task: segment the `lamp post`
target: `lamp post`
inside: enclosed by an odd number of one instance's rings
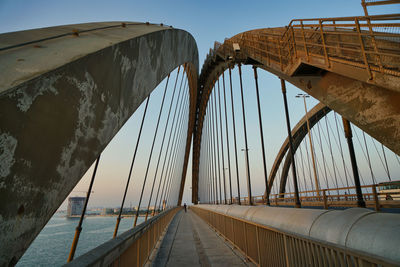
[[[307,123],[307,127],[309,140],[311,153],[313,166],[314,179],[317,193],[317,196],[320,197],[320,190],[317,173],[316,166],[314,151],[313,146],[311,133],[310,129],[310,125],[308,115],[307,105],[306,102],[306,98],[310,97],[309,95],[305,94],[298,94],[297,96],[296,94],[296,98],[303,98],[304,105],[305,111],[305,115]]]

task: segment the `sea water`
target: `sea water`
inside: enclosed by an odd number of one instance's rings
[[[75,231],[75,229],[79,222],[79,218],[67,218],[64,213],[56,213],[42,230],[16,265],[17,267],[28,266],[61,266],[66,263],[69,254]],[[116,221],[116,217],[88,216],[84,220],[74,259],[94,248],[111,239],[112,239]],[[120,234],[127,230],[131,229],[134,221],[134,217],[126,217],[121,220],[118,233]],[[145,219],[139,216],[138,223],[142,222]]]

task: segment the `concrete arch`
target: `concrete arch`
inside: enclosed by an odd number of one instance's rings
[[[301,36],[301,30],[297,28],[291,28],[292,21],[289,27],[258,29],[241,33],[225,40],[223,44],[217,43],[207,56],[200,74],[197,101],[197,111],[193,147],[192,200],[197,204],[198,167],[199,169],[200,145],[205,109],[214,81],[227,69],[237,64],[251,64],[278,76],[304,91],[344,117],[397,154],[400,154],[400,110],[398,104],[400,100],[400,68],[395,56],[387,58],[380,70],[371,63],[370,74],[360,63],[359,51],[354,52],[344,55],[333,49],[323,50],[320,35],[314,32],[310,35],[302,37],[299,44],[294,45],[293,36]],[[400,53],[397,42],[385,41],[381,44],[396,54]],[[313,45],[308,51],[304,51],[304,41]],[[345,36],[349,31],[335,28],[335,35],[342,31]],[[332,43],[337,44],[337,39],[325,40],[327,44]],[[372,46],[372,39],[368,39],[364,45]],[[355,37],[349,37],[348,41],[354,41]],[[233,44],[237,44],[235,50]]]
[[[189,81],[191,106],[196,102],[198,63],[198,50],[194,39],[188,32],[170,27],[145,23],[117,22],[104,22],[62,26],[9,33],[0,35],[0,256],[0,266],[15,264],[36,236],[108,143],[151,92],[172,70],[184,63]],[[189,149],[187,149],[182,177],[185,177]],[[186,144],[190,147],[192,128],[189,127]],[[187,120],[194,121],[194,111]]]

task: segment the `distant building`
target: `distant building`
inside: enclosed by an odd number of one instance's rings
[[[101,215],[110,215],[114,214],[114,209],[112,208],[103,208],[102,213],[101,211]]]
[[[67,216],[72,217],[70,216],[74,216],[81,215],[81,214],[83,210],[86,197],[70,197],[68,200]]]

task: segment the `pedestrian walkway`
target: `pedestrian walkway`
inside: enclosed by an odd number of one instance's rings
[[[175,217],[172,221],[162,241],[155,257],[149,265],[156,266],[188,266],[192,267],[199,266],[254,266],[251,262],[246,261],[242,254],[234,248],[221,237],[213,230],[199,217],[189,209],[186,214],[182,209]]]

